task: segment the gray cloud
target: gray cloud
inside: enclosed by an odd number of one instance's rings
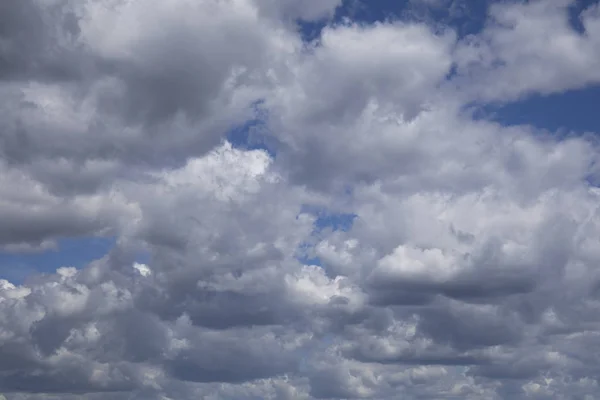
[[[6,1],[0,8],[0,249],[14,253],[48,250],[64,237],[115,236],[112,251],[79,270],[65,266],[53,273],[29,275],[23,283],[0,280],[0,390],[8,400],[49,399],[427,399],[585,399],[598,397],[598,275],[599,191],[588,183],[598,172],[598,146],[591,136],[560,137],[525,126],[509,127],[473,118],[462,110],[470,101],[507,101],[532,92],[551,93],[595,83],[593,52],[597,5],[581,14],[588,35],[577,34],[565,21],[567,3],[497,4],[483,32],[462,39],[449,27],[437,31],[422,23],[397,21],[376,24],[330,23],[340,1],[184,0],[161,1]],[[275,154],[239,148],[225,140],[230,129],[256,118]],[[313,43],[302,43],[296,21],[326,21],[322,35]],[[333,229],[338,213],[356,215],[348,229]],[[553,63],[562,45],[573,56]],[[542,31],[554,25],[548,47]],[[546,74],[530,79],[541,65]]]

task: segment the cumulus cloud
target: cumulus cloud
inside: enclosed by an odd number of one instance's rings
[[[467,38],[457,46],[456,53],[457,70],[463,79],[459,81],[472,99],[484,101],[508,101],[520,98],[533,93],[549,94],[599,83],[600,47],[600,9],[598,4],[592,4],[574,19],[584,28],[582,32],[575,30],[569,16],[569,8],[575,7],[577,2],[570,0],[555,0],[557,1],[510,2],[493,4],[489,10],[489,18],[483,31]]]
[[[56,248],[61,238],[115,237],[110,253],[78,269],[66,265],[49,274],[33,273],[23,281],[0,280],[0,390],[8,400],[63,399],[412,399],[435,398],[498,399],[585,399],[598,397],[599,292],[600,191],[589,182],[597,181],[599,148],[593,135],[558,135],[529,126],[509,126],[472,117],[465,109],[474,102],[508,102],[536,92],[547,95],[598,83],[598,5],[587,6],[580,15],[583,33],[569,23],[569,1],[497,3],[491,6],[482,30],[465,37],[451,25],[427,23],[432,19],[407,18],[375,23],[334,17],[344,11],[342,1],[198,0],[143,1],[129,0],[75,1],[7,0],[0,5],[0,247],[13,255]],[[259,142],[243,143],[229,134],[240,127],[257,130]],[[305,24],[323,25],[314,41],[302,41]],[[450,2],[422,3],[414,12],[428,12]],[[453,11],[469,12],[461,2],[452,2]]]

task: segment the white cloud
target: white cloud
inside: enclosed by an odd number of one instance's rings
[[[133,265],[133,268],[140,273],[140,275],[144,276],[145,277],[151,275],[151,269],[145,264],[135,262]]]
[[[570,25],[568,7],[576,4],[573,0],[561,0],[545,1],[537,0],[528,2],[512,2],[493,4],[490,8],[490,17],[486,26],[482,32],[459,43],[455,53],[458,75],[457,83],[468,99],[487,101],[508,101],[520,98],[533,93],[547,94],[581,88],[587,85],[600,83],[600,42],[599,38],[600,22],[598,5],[591,5],[578,17],[586,32],[580,34]]]
[[[0,54],[10,65],[0,65],[0,155],[0,247],[16,252],[47,249],[64,236],[116,235],[116,247],[81,270],[64,266],[54,273],[33,275],[22,283],[0,280],[0,388],[11,399],[274,399],[409,398],[557,398],[597,396],[598,327],[598,192],[587,180],[597,174],[598,147],[590,137],[557,138],[552,133],[476,120],[461,111],[468,101],[511,100],[532,92],[549,93],[596,83],[595,37],[597,6],[581,15],[587,34],[579,35],[566,22],[567,1],[494,4],[485,30],[473,37],[460,38],[450,29],[440,31],[416,22],[329,23],[315,42],[303,44],[294,19],[329,21],[340,1],[273,2],[260,0],[139,2],[123,0],[56,4],[9,0]],[[276,151],[239,149],[225,137],[230,128],[259,116],[261,133]],[[348,230],[321,229],[340,212],[357,216]],[[454,63],[458,72],[447,79]]]

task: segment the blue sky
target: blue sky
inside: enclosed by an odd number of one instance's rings
[[[81,268],[91,261],[103,257],[115,244],[115,238],[94,237],[90,238],[63,238],[58,240],[55,249],[38,252],[19,254],[12,252],[0,252],[0,276],[4,279],[14,282],[21,282],[28,276],[36,272],[45,273],[54,273],[56,269],[63,266]]]
[[[506,104],[489,106],[484,109],[484,116],[505,125],[519,125],[524,124],[551,131],[562,131],[578,133],[598,132],[600,125],[600,119],[595,116],[600,100],[600,85],[577,90],[573,90],[558,94],[544,95],[535,95],[525,99]]]

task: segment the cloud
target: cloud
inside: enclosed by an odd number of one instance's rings
[[[1,92],[3,98],[0,149],[4,162],[37,170],[37,178],[54,191],[92,191],[122,175],[143,174],[154,168],[184,164],[188,157],[202,155],[219,144],[222,134],[253,115],[248,105],[261,98],[264,90],[270,86],[269,69],[277,70],[282,58],[301,43],[294,33],[273,21],[260,17],[258,5],[243,0],[227,3],[211,1],[193,2],[182,0],[169,3],[142,4],[136,1],[73,2],[41,2],[33,1],[5,3],[3,17],[10,21],[2,34],[1,58],[6,65]],[[81,179],[79,169],[94,171],[89,178]]]
[[[342,5],[342,0],[302,0],[298,1],[288,0],[279,1],[271,0],[257,0],[256,3],[260,11],[271,17],[278,19],[278,20],[291,21],[298,19],[309,22],[325,18],[331,18],[334,14],[337,8]]]
[[[136,214],[136,207],[113,189],[108,189],[105,195],[91,193],[66,197],[52,193],[40,182],[19,168],[3,166],[0,175],[2,198],[0,202],[0,214],[5,222],[0,230],[0,246],[7,250],[14,249],[31,249],[52,247],[55,240],[61,237],[109,234]],[[80,179],[85,177],[85,171],[81,171]]]
[[[110,236],[116,238],[111,252],[80,269],[64,266],[50,274],[32,274],[20,283],[0,279],[0,391],[9,399],[272,399],[421,398],[511,399],[594,398],[598,395],[598,275],[599,190],[590,184],[598,173],[598,147],[593,135],[567,135],[476,119],[464,109],[473,102],[511,101],[533,93],[554,93],[595,84],[594,33],[598,6],[590,6],[580,14],[585,33],[576,32],[567,21],[568,1],[494,4],[482,31],[463,38],[452,27],[397,20],[375,23],[333,18],[345,10],[340,1],[185,0],[159,1],[40,1],[6,1],[0,7],[0,190],[0,248],[5,252],[45,251],[64,237]],[[231,130],[255,122],[261,139],[250,147],[229,137]],[[314,42],[302,42],[300,21],[325,25]]]
[[[558,0],[549,2],[540,1],[496,3],[491,6],[489,11],[490,16],[483,32],[468,38],[457,46],[455,57],[457,69],[459,75],[458,84],[472,100],[505,102],[536,93],[544,95],[600,83],[600,77],[597,67],[600,63],[598,33],[600,29],[600,9],[597,4],[593,4],[583,10],[575,19],[583,26],[583,33],[575,30],[569,18],[569,8],[575,6],[576,2],[569,0]]]
[[[434,96],[436,86],[442,82],[451,65],[451,49],[454,39],[451,33],[436,35],[425,26],[397,23],[362,26],[357,24],[339,25],[325,28],[318,42],[312,43],[298,61],[297,65],[268,102],[270,109],[270,130],[276,133],[277,139],[281,144],[281,158],[287,162],[286,168],[293,179],[319,186],[338,184],[340,179],[373,181],[379,172],[386,170],[396,161],[396,155],[401,154],[405,160],[395,168],[417,169],[418,156],[410,148],[414,132],[401,121],[415,119]],[[408,131],[401,135],[394,132],[396,128],[391,120],[395,120]]]

